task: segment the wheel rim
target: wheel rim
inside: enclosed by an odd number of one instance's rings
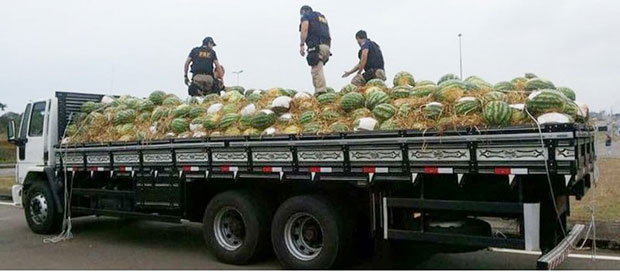
[[[42,193],[38,193],[33,197],[31,198],[30,203],[30,216],[33,222],[38,225],[43,224],[47,220],[48,214],[48,207],[46,199]]]
[[[309,261],[315,259],[321,251],[323,246],[323,235],[321,226],[317,220],[312,215],[305,213],[296,213],[288,219],[285,225],[284,235],[286,247],[293,256],[298,259],[304,261]]]
[[[229,251],[233,251],[242,246],[245,236],[245,225],[242,217],[239,211],[231,207],[226,207],[219,210],[215,216],[214,225],[215,238],[219,245]]]

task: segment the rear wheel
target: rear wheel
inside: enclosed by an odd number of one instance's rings
[[[269,238],[269,233],[271,210],[264,202],[258,201],[256,197],[246,192],[234,191],[229,191],[220,194],[214,197],[207,206],[203,220],[203,235],[208,246],[215,255],[217,259],[225,263],[241,265],[239,264],[245,264],[266,253],[269,248],[270,243]]]
[[[62,215],[60,212],[60,207],[57,207],[53,199],[52,192],[47,185],[42,182],[34,182],[27,191],[26,198],[24,202],[24,210],[27,223],[32,231],[39,234],[50,234],[57,233],[60,231],[62,224]]]
[[[347,259],[347,254],[350,249],[350,242],[352,234],[348,227],[348,223],[339,211],[326,198],[319,196],[296,196],[284,202],[277,210],[272,224],[271,237],[275,253],[283,266],[288,269],[328,269],[341,264]]]

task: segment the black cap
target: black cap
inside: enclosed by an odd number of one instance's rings
[[[303,5],[300,10],[300,14],[304,12],[305,11],[311,11],[309,12],[313,11],[311,7],[308,5]]]
[[[202,45],[207,45],[209,42],[213,44],[213,46],[217,46],[216,45],[212,37],[208,37],[204,38],[202,42],[204,44]]]

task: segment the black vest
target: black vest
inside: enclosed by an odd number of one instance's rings
[[[331,45],[331,40],[328,23],[324,15],[318,12],[311,12],[309,16],[309,24],[308,35],[306,41],[307,46],[310,48],[317,46],[321,44]]]
[[[198,47],[194,49],[192,59],[191,72],[194,74],[206,74],[213,75],[213,69],[214,55],[215,55],[214,51],[208,49],[204,47]]]
[[[364,68],[365,72],[373,69],[384,69],[384,62],[381,50],[378,44],[375,43],[375,42],[368,39],[367,42],[369,42],[369,50],[368,55],[367,62]],[[358,53],[358,58],[360,58],[361,60],[361,56],[362,50],[360,49]]]

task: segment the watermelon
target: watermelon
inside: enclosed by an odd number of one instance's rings
[[[242,133],[239,128],[232,126],[230,126],[224,131],[224,135],[231,136],[238,136],[242,134]]]
[[[369,80],[366,84],[366,86],[373,86],[383,88],[387,88],[387,87],[384,81],[380,79],[377,78]]]
[[[318,134],[321,129],[321,124],[317,122],[311,122],[303,125],[303,128],[302,133],[309,134]]]
[[[191,106],[186,104],[184,104],[177,106],[173,111],[173,116],[178,118],[179,117],[187,117],[189,114],[192,108]]]
[[[346,123],[342,122],[338,121],[340,122],[335,122],[330,125],[329,129],[333,132],[339,133],[348,132],[350,129],[348,125]]]
[[[285,95],[292,98],[293,97],[297,94],[297,91],[292,89],[284,89],[283,91]]]
[[[225,93],[221,96],[222,100],[223,100],[228,103],[236,103],[246,98],[240,92],[233,90]]]
[[[150,100],[148,100],[144,99],[146,100],[142,100],[139,102],[138,109],[140,111],[149,111],[149,112],[153,110],[155,106],[155,104]]]
[[[224,114],[220,120],[218,126],[219,129],[227,128],[239,120],[240,115],[235,113],[226,113],[228,114]]]
[[[411,111],[413,108],[414,107],[410,104],[403,104],[398,108],[397,115],[403,117],[404,117],[408,115]]]
[[[484,95],[483,99],[485,102],[496,101],[502,101],[506,102],[507,101],[507,97],[504,93],[497,91],[490,91]]]
[[[222,100],[219,95],[215,94],[207,94],[203,99],[203,103],[205,103],[209,104],[214,103],[221,102]]]
[[[274,124],[276,120],[276,116],[274,112],[270,110],[262,110],[257,113],[254,116],[251,122],[252,127],[260,129],[264,129],[269,127]]]
[[[248,101],[252,102],[256,102],[262,99],[263,98],[262,94],[261,94],[257,92],[254,92],[252,93],[247,97]]]
[[[396,121],[390,119],[381,123],[380,127],[379,125],[379,130],[399,130],[400,128],[396,122]]]
[[[329,93],[335,93],[335,89],[331,87],[326,87],[326,91],[324,92]]]
[[[301,124],[305,124],[310,122],[316,119],[316,113],[313,111],[306,111],[301,114],[299,121]]]
[[[176,106],[180,104],[181,104],[181,102],[179,98],[174,95],[169,95],[163,100],[162,105],[169,106]]]
[[[341,104],[341,108],[345,111],[351,111],[360,108],[364,106],[364,97],[360,94],[356,92],[350,92],[343,95],[340,104]]]
[[[95,102],[89,101],[87,101],[81,105],[80,111],[84,113],[89,113],[95,110],[97,106]]]
[[[125,109],[127,110],[122,110],[117,113],[116,114],[114,118],[114,124],[116,125],[120,125],[132,122],[136,117],[136,111],[131,109]]]
[[[325,110],[321,111],[320,116],[321,119],[327,121],[335,121],[341,118],[341,115],[336,111],[332,109],[323,109]]]
[[[115,126],[115,129],[118,134],[123,135],[132,134],[130,133],[134,132],[134,128],[133,124],[129,123],[128,124],[124,124]]]
[[[443,110],[443,104],[442,104],[438,102],[432,102],[427,104],[426,104],[423,109],[423,113],[426,118],[430,119],[434,119],[438,118],[441,114]]]
[[[405,98],[410,97],[413,93],[413,87],[412,87],[409,85],[401,85],[396,87],[395,87],[391,90],[389,94],[392,99]]]
[[[460,78],[457,76],[453,74],[449,73],[449,74],[444,75],[438,80],[437,84],[439,85],[445,81],[452,80],[459,80],[460,82]]]
[[[482,114],[482,117],[486,124],[490,126],[496,126],[507,125],[510,120],[512,112],[509,104],[503,101],[491,101],[484,106]]]
[[[155,105],[161,105],[164,100],[166,97],[166,93],[162,91],[157,90],[155,91],[154,91],[150,94],[148,99]]]
[[[231,103],[223,106],[220,111],[221,114],[236,113],[239,111],[239,104],[235,103]]]
[[[248,136],[252,136],[259,135],[260,133],[260,131],[258,129],[254,128],[249,128],[243,131],[243,135]]]
[[[435,93],[438,87],[433,84],[429,84],[427,85],[417,86],[412,89],[412,96],[417,97],[426,97]]]
[[[476,76],[468,76],[464,81],[464,82],[473,84],[473,85],[477,86],[478,89],[484,88],[485,89],[490,89],[494,87],[489,83],[482,79]]]
[[[419,86],[436,85],[433,81],[427,80],[420,80],[422,81],[417,81],[413,86],[417,87]]]
[[[290,107],[290,103],[292,102],[292,98],[287,96],[279,96],[273,100],[270,107],[274,112],[279,113],[287,112],[288,111]]]
[[[240,119],[239,120],[240,125],[245,128],[251,127],[251,123],[253,116],[254,115],[241,115]]]
[[[573,101],[575,101],[576,97],[575,92],[571,89],[567,87],[558,87],[557,90],[561,92],[569,99]]]
[[[580,110],[579,106],[575,103],[572,101],[566,101],[562,110],[562,113],[566,114],[570,116],[574,119],[577,119],[578,114]]]
[[[521,83],[523,83],[524,85],[525,81],[526,83],[528,79],[524,77],[517,77],[513,79],[509,82],[512,83],[514,85]]]
[[[360,108],[351,112],[350,116],[354,119],[357,119],[365,117],[369,117],[372,113],[371,111],[365,108]]]
[[[464,83],[459,80],[456,79],[444,81],[440,84],[434,94],[435,99],[440,102],[445,103],[454,103],[463,96],[466,87]]]
[[[525,88],[527,91],[531,91],[545,89],[555,89],[555,87],[553,83],[547,80],[538,78],[533,78],[528,80],[525,84]]]
[[[568,99],[560,92],[555,90],[546,89],[542,90],[536,91],[529,95],[526,101],[526,107],[528,111],[535,115],[536,115],[548,112],[562,112],[566,103]]]
[[[519,125],[525,123],[529,118],[529,117],[525,111],[525,105],[523,104],[512,104],[510,105],[511,111],[510,124],[513,125]]]
[[[166,107],[161,106],[157,106],[154,110],[151,115],[151,121],[155,121],[168,117],[170,114],[170,109]]]
[[[453,108],[455,113],[458,115],[466,115],[479,112],[481,109],[481,103],[477,98],[471,97],[464,97],[460,99],[459,99]]]
[[[512,82],[502,81],[497,83],[493,86],[493,90],[496,91],[506,91],[515,90],[515,87]]]
[[[226,92],[232,91],[236,91],[243,94],[244,92],[245,94],[245,89],[243,87],[239,86],[229,86],[231,87],[227,87],[223,90]]]
[[[137,121],[142,123],[150,121],[151,115],[151,113],[149,112],[143,112],[139,114],[137,118]]]
[[[198,106],[191,108],[189,114],[187,115],[191,118],[195,118],[206,113],[206,109],[202,107]]]
[[[366,93],[366,98],[365,105],[367,109],[373,110],[375,106],[379,105],[380,104],[388,102],[389,98],[387,94],[384,92],[380,90],[369,89]]]
[[[173,132],[178,134],[186,131],[189,129],[189,125],[188,121],[184,118],[176,118],[174,119],[173,119],[170,126],[171,126]]]
[[[203,123],[203,127],[206,129],[215,129],[218,125],[219,121],[221,117],[220,115],[216,113],[211,113],[213,114],[207,114],[205,118]]]
[[[415,81],[413,75],[405,71],[402,71],[397,73],[394,77],[393,82],[393,86],[401,86],[406,85],[413,86],[415,85]]]
[[[376,105],[372,111],[372,112],[375,117],[380,120],[386,120],[392,117],[396,112],[396,108],[390,104],[386,103]]]
[[[340,93],[342,94],[346,94],[351,92],[355,92],[357,90],[357,86],[356,86],[352,84],[348,84],[344,86],[341,89]]]
[[[317,97],[318,102],[322,105],[330,104],[331,103],[335,102],[339,95],[333,92],[328,92],[323,94],[322,94]]]

